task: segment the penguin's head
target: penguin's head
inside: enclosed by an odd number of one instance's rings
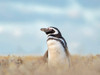
[[[41,28],[40,30],[45,32],[48,36],[52,36],[60,38],[61,36],[62,38],[62,36],[58,28],[54,27],[50,27],[46,28]]]

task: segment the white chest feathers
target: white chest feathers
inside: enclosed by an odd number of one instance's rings
[[[47,41],[48,49],[48,63],[55,64],[65,64],[67,62],[67,58],[64,48],[60,42],[55,40],[49,40]]]

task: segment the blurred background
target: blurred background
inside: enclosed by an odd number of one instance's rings
[[[62,33],[63,37],[66,39],[70,53],[73,54],[87,55],[88,54],[99,54],[100,52],[100,0],[8,0],[0,0],[0,55],[16,54],[17,55],[43,55],[47,49],[47,46],[46,41],[47,37],[44,33],[40,31],[40,28],[45,27],[53,26],[59,28]]]

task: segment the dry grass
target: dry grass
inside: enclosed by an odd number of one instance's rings
[[[53,67],[48,68],[46,61],[45,63],[42,57],[26,56],[21,57],[15,56],[0,56],[0,75],[100,75],[100,55],[96,55],[96,56],[91,55],[85,56],[74,55],[70,58],[72,59],[72,63],[70,68],[69,69],[65,69],[66,65],[65,67],[60,67],[58,66],[57,68],[53,68]]]

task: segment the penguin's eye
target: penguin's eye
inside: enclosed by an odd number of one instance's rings
[[[52,33],[56,32],[52,29],[51,32]]]
[[[47,33],[48,34],[56,32],[52,29],[49,29],[49,31],[45,33]]]

